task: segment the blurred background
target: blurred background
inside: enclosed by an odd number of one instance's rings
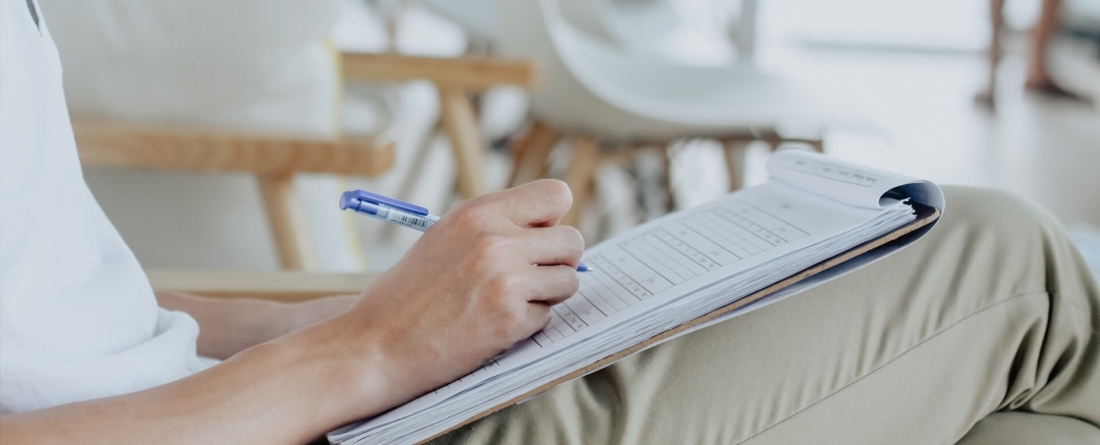
[[[382,271],[394,263],[420,234],[338,210],[340,192],[360,188],[423,205],[439,215],[461,200],[544,176],[569,182],[578,202],[566,222],[580,227],[590,245],[636,224],[766,180],[763,161],[778,145],[797,144],[842,159],[944,183],[1003,188],[1041,203],[1072,229],[1087,257],[1100,257],[1100,2],[1093,0],[827,0],[40,0],[62,58],[66,90],[88,185],[146,269]]]

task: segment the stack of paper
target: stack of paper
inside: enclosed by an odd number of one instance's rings
[[[600,362],[634,348],[666,332],[696,321],[749,295],[790,278],[858,246],[895,232],[917,220],[911,199],[942,210],[942,193],[930,183],[840,162],[807,152],[783,151],[770,158],[768,168],[774,181],[738,192],[710,204],[668,216],[630,230],[585,252],[583,261],[597,271],[582,275],[579,293],[555,307],[551,325],[461,379],[381,415],[330,433],[328,439],[336,443],[413,443],[427,439],[481,415],[541,391]]]

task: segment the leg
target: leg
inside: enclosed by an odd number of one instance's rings
[[[562,133],[536,120],[528,133],[518,145],[514,155],[513,169],[508,186],[513,187],[528,182],[545,177],[550,155],[553,148],[562,138]]]
[[[740,18],[736,31],[736,39],[735,43],[737,51],[737,56],[739,60],[750,62],[755,58],[757,35],[757,0],[742,0]]]
[[[1050,82],[1051,78],[1047,69],[1047,56],[1050,42],[1058,29],[1061,0],[1043,0],[1041,4],[1040,17],[1032,32],[1030,43],[1030,56],[1028,74],[1028,83],[1037,82]]]
[[[1039,20],[1032,32],[1030,43],[1031,56],[1029,61],[1026,85],[1027,89],[1052,97],[1061,98],[1084,102],[1090,102],[1090,100],[1064,88],[1054,81],[1048,69],[1048,56],[1050,44],[1058,29],[1061,10],[1061,0],[1043,0],[1041,8]]]
[[[767,444],[812,443],[862,444],[955,443],[980,420],[998,410],[1015,410],[1072,417],[1096,425],[1100,422],[1100,338],[1095,333],[1100,321],[1100,290],[1057,223],[1045,213],[1019,199],[999,192],[950,188],[945,219],[924,240],[884,260],[782,302],[635,355],[607,369],[560,386],[539,397],[479,421],[443,439],[463,443],[740,443]]]
[[[730,190],[735,191],[743,188],[744,178],[745,157],[747,152],[747,148],[751,141],[743,140],[724,141],[724,146],[725,156],[729,178]]]
[[[1003,12],[1004,0],[990,0],[990,9],[991,38],[988,56],[988,76],[985,89],[978,93],[974,100],[980,104],[985,105],[990,107],[994,106],[995,101],[996,81],[996,72],[999,64],[1002,51],[1002,38],[1004,26],[1003,21]]]
[[[439,132],[439,124],[435,123],[426,133],[423,138],[417,146],[411,162],[411,166],[402,180],[396,193],[397,198],[403,200],[410,200],[414,192],[423,176],[433,144],[436,136]],[[396,236],[399,226],[394,224],[388,224],[380,229],[380,235],[385,239]]]
[[[819,153],[824,153],[824,142],[823,138],[819,137],[820,138],[811,139],[806,142],[810,145],[813,150]]]
[[[594,187],[594,178],[599,162],[599,146],[596,140],[592,138],[580,138],[573,142],[572,158],[565,179],[573,195],[573,205],[569,211],[562,220],[560,224],[578,227],[581,215],[588,202]]]
[[[1035,414],[1009,411],[993,413],[975,425],[957,445],[1043,444],[1074,445],[1094,445],[1100,442],[1100,428],[1087,422],[1069,417]]]
[[[454,151],[458,170],[458,182],[459,190],[463,197],[468,199],[478,196],[487,192],[483,170],[485,145],[481,137],[476,116],[471,99],[465,91],[450,89],[441,89],[441,118],[442,124]]]
[[[260,177],[260,184],[263,200],[268,216],[282,267],[286,269],[305,270],[316,269],[318,264],[317,255],[306,216],[301,209],[300,198],[294,188],[293,175],[287,174]]]

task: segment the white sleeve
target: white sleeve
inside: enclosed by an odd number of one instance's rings
[[[83,180],[61,85],[61,72],[56,50],[41,15],[36,24],[32,3],[25,0],[0,0],[0,413],[22,412],[83,400],[113,396],[168,383],[211,365],[196,355],[197,323],[186,314],[161,310],[138,261],[106,217]]]

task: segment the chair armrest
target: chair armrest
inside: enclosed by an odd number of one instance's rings
[[[360,137],[345,137],[330,139],[248,133],[196,127],[185,127],[130,123],[74,117],[73,128],[81,162],[86,165],[197,171],[241,171],[265,174],[283,174],[295,172],[310,172],[373,176],[387,171],[394,163],[394,144]]]
[[[530,89],[538,85],[538,69],[532,61],[514,60],[471,56],[451,58],[411,56],[395,54],[342,53],[342,55],[342,69],[345,80],[376,81],[406,81],[418,79],[426,79],[444,88],[464,90],[483,90],[492,86],[510,84]]]
[[[146,274],[154,290],[182,292],[204,296],[226,298],[250,298],[286,302],[302,301],[326,296],[361,293],[376,278],[375,274],[328,273],[282,271],[274,272],[202,271],[180,270],[148,270]]]

